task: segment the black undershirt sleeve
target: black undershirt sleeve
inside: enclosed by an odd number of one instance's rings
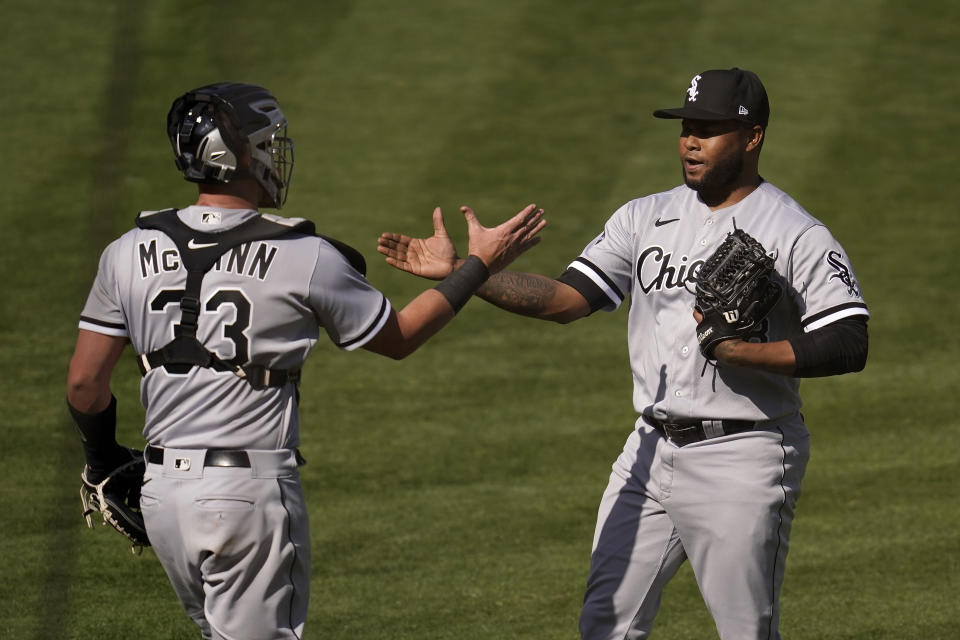
[[[860,371],[865,367],[868,349],[867,317],[862,315],[845,318],[799,336],[789,339],[796,358],[796,366],[795,377],[822,377]]]

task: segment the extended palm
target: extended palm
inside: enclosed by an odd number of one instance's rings
[[[385,256],[388,263],[397,268],[430,279],[442,279],[453,271],[458,257],[455,247],[444,226],[441,209],[437,206],[433,213],[434,235],[429,238],[413,238],[405,235],[393,233],[383,233],[378,241],[378,251]]]
[[[469,253],[480,258],[491,274],[495,274],[511,263],[515,258],[541,241],[538,235],[546,224],[542,209],[531,203],[511,218],[495,227],[487,228],[480,223],[472,209],[465,206],[460,208],[467,222],[469,238]],[[433,213],[434,234],[431,238],[421,239],[393,233],[383,233],[378,240],[378,250],[392,266],[426,278],[442,279],[454,271],[458,261],[456,250],[445,229],[441,210],[438,206]]]

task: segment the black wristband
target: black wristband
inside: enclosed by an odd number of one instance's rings
[[[93,414],[86,414],[79,411],[67,402],[68,408],[80,434],[88,466],[92,469],[99,470],[110,470],[116,467],[118,460],[125,463],[129,457],[125,449],[116,442],[116,398],[112,395],[110,403],[103,411]]]
[[[462,308],[479,287],[483,285],[490,276],[488,268],[479,257],[470,254],[461,266],[439,283],[435,288],[439,292],[445,297],[456,313]]]

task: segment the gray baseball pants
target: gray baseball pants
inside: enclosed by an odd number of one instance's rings
[[[151,544],[186,612],[200,628],[205,640],[286,640],[302,638],[308,603],[310,554],[307,512],[293,451],[248,451],[251,468],[203,466],[204,450],[165,449],[163,464],[148,464],[140,502]]]
[[[722,640],[778,640],[779,600],[791,525],[809,453],[809,435],[799,414],[787,419],[763,424],[753,431],[724,436],[678,447],[641,419],[615,464],[600,504],[587,587],[579,625],[583,640],[635,640],[649,637],[664,588],[685,560],[689,559],[701,593]]]

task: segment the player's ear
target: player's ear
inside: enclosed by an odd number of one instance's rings
[[[759,125],[753,125],[748,128],[744,128],[745,151],[749,152],[760,149],[765,135],[764,129]]]

